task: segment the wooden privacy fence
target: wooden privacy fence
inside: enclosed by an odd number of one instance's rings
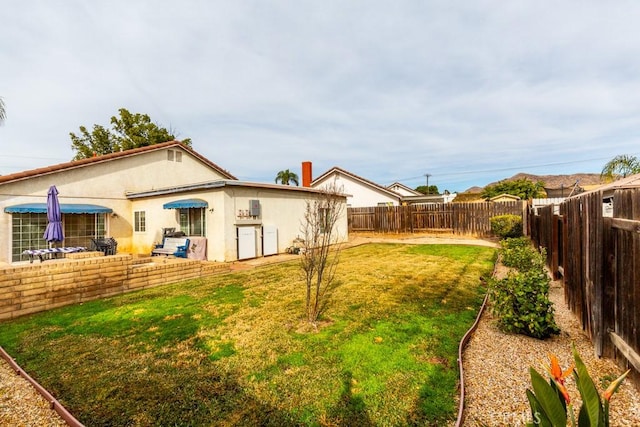
[[[466,234],[482,236],[486,236],[491,233],[490,218],[497,215],[512,214],[522,216],[525,224],[527,219],[526,202],[518,201],[511,202],[456,203],[436,204],[416,204],[404,206],[387,206],[352,208],[348,208],[347,213],[350,232],[365,231],[389,233],[406,233],[424,231],[449,231],[456,234]]]
[[[596,192],[569,199],[561,204],[559,214],[554,214],[552,205],[538,210],[538,214],[531,217],[531,238],[540,247],[546,248],[549,267],[554,274],[563,279],[566,303],[581,322],[583,328],[590,336],[597,355],[616,359],[640,372],[640,257],[640,189],[623,189],[614,191],[613,217],[603,217],[603,192]]]

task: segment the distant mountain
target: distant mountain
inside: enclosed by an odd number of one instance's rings
[[[538,175],[526,173],[518,173],[509,178],[488,184],[487,186],[493,185],[503,181],[513,181],[525,179],[534,182],[540,181],[544,183],[544,187],[548,189],[558,189],[562,188],[571,189],[576,184],[584,189],[588,189],[593,186],[601,185],[605,183],[600,177],[600,174],[594,173],[583,173],[564,175]],[[466,194],[476,194],[482,192],[483,187],[474,186],[463,192]]]
[[[464,191],[464,193],[481,193],[483,190],[483,188],[478,186],[473,186]]]
[[[581,187],[599,185],[606,183],[600,178],[600,174],[594,173],[582,173],[566,175],[537,175],[525,173],[519,173],[509,178],[505,179],[505,181],[512,181],[526,179],[535,182],[542,181],[545,188],[560,188],[564,186],[565,188],[572,187],[577,184]],[[498,182],[496,182],[488,185],[495,185]]]

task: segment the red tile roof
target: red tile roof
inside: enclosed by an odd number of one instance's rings
[[[192,155],[219,173],[226,179],[238,179],[228,172],[187,146],[176,140],[166,142],[108,154],[83,159],[59,164],[20,172],[12,174],[0,176],[0,184],[26,179],[48,174],[106,162],[139,154],[141,153],[159,150],[174,146],[179,147]]]

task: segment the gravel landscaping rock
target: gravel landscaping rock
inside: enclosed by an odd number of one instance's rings
[[[502,333],[497,327],[488,307],[483,314],[479,324],[463,353],[466,399],[464,426],[523,426],[532,419],[525,390],[530,387],[529,367],[533,367],[544,376],[545,372],[541,366],[549,364],[549,353],[557,356],[564,370],[573,362],[572,347],[574,343],[598,389],[605,390],[602,381],[608,382],[624,373],[613,360],[596,358],[592,344],[576,318],[564,302],[564,292],[560,282],[553,282],[550,291],[550,299],[554,305],[556,322],[562,331],[559,335],[545,340],[540,340],[520,335]],[[610,401],[611,426],[640,426],[640,394],[630,381],[626,380]],[[567,386],[576,410],[580,407],[579,396],[573,377],[569,377]]]
[[[31,427],[50,427],[67,426],[66,422],[53,410],[48,402],[22,377],[17,374],[4,359],[0,357],[0,426]]]

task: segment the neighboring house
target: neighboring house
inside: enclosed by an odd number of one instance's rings
[[[433,204],[450,203],[457,197],[457,193],[450,193],[446,191],[442,194],[428,194],[430,195],[421,194],[417,196],[404,196],[402,200],[403,204]]]
[[[426,195],[405,185],[398,182],[396,182],[386,187],[401,195],[403,204],[422,204],[445,203],[450,203],[456,198],[457,194],[446,191],[442,194],[432,194]]]
[[[0,177],[0,262],[11,263],[25,260],[22,250],[47,247],[42,236],[47,223],[46,208],[47,191],[51,185],[56,185],[62,209],[65,238],[63,246],[91,246],[91,238],[114,237],[118,243],[118,252],[149,255],[155,244],[162,242],[163,228],[173,228],[184,233],[199,245],[206,245],[203,258],[216,261],[230,261],[283,252],[299,234],[307,202],[320,197],[322,192],[315,189],[239,181],[231,174],[180,142],[173,141],[8,175]],[[346,211],[338,226],[338,233],[343,239],[347,238]]]
[[[355,207],[396,206],[411,204],[449,203],[456,197],[456,193],[435,194],[425,195],[398,182],[385,187],[338,167],[333,167],[315,179],[309,179],[312,188],[321,188],[335,183],[338,188],[342,188],[347,197],[347,207]],[[310,174],[310,165],[306,171],[303,164],[303,183],[306,175]]]
[[[401,204],[402,198],[401,194],[338,167],[333,167],[318,177],[311,181],[311,187],[318,189],[335,184],[337,188],[347,195],[347,207],[393,206],[397,206]]]
[[[545,193],[546,191],[547,198],[564,198],[579,194],[586,190],[582,187],[577,185],[577,182],[576,185],[567,187],[562,185],[558,188],[544,187]]]
[[[521,200],[521,198],[517,196],[505,193],[502,194],[498,195],[497,195],[490,198],[489,201],[494,202],[504,202],[517,201]]]
[[[615,201],[615,190],[632,189],[640,189],[640,174],[635,174],[612,182],[608,184],[596,186],[596,188],[586,191],[579,196],[581,196],[585,194],[597,192],[597,191],[601,192],[603,200],[603,216],[612,218]],[[577,194],[571,198],[579,197]]]
[[[389,189],[399,194],[404,197],[409,196],[422,196],[423,194],[401,183],[397,182],[396,182],[386,187]]]

